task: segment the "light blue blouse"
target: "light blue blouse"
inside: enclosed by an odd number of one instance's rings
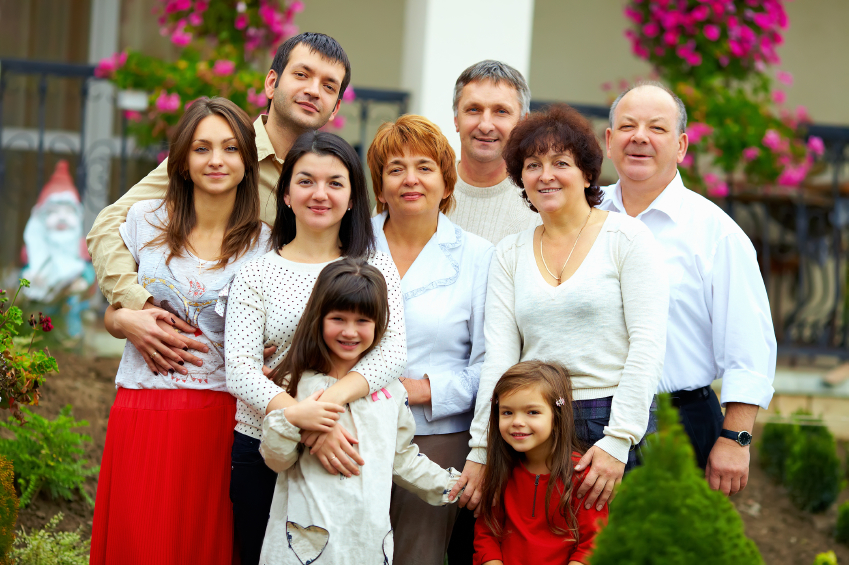
[[[492,244],[479,236],[463,231],[440,212],[436,233],[425,246],[401,280],[405,312],[408,362],[404,377],[420,380],[427,373],[431,387],[431,405],[411,405],[416,424],[416,435],[446,434],[470,430],[485,351],[483,328],[488,273],[494,249]],[[372,219],[378,250],[391,255],[383,229],[388,213],[383,212]]]

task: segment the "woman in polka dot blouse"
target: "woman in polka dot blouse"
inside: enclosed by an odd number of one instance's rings
[[[234,279],[226,298],[225,353],[228,390],[237,398],[236,426],[232,451],[231,491],[236,531],[240,543],[243,563],[257,563],[278,476],[265,465],[259,452],[262,422],[267,413],[285,407],[287,419],[297,421],[305,439],[329,473],[358,474],[362,460],[351,443],[356,443],[343,427],[335,424],[346,403],[378,391],[402,375],[407,359],[403,307],[398,271],[389,255],[375,251],[365,177],[357,153],[339,136],[323,132],[303,133],[286,156],[277,189],[277,215],[272,234],[273,251],[244,265]],[[299,403],[265,376],[263,369],[263,347],[278,347],[267,363],[273,368],[286,353],[319,272],[329,263],[343,257],[364,257],[385,276],[389,293],[390,321],[382,341],[344,377],[317,398],[310,397]]]

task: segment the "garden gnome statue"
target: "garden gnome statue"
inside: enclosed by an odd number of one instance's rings
[[[91,269],[89,256],[85,244],[83,225],[83,210],[78,192],[69,173],[67,161],[60,159],[51,178],[43,188],[24,230],[24,247],[22,254],[25,265],[21,276],[30,281],[30,287],[23,290],[28,299],[40,302],[52,302],[64,293],[78,295],[89,289],[91,281],[87,275]]]

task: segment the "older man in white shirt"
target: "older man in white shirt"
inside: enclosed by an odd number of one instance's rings
[[[606,131],[607,156],[611,158],[621,180],[606,189],[602,209],[624,213],[644,221],[659,242],[670,277],[670,302],[665,363],[659,391],[670,392],[711,487],[730,495],[746,487],[753,427],[759,406],[767,409],[772,396],[776,357],[776,341],[766,292],[751,241],[728,215],[713,203],[685,187],[676,168],[687,152],[686,110],[680,99],[660,83],[643,83],[622,93],[611,107],[610,126]],[[710,383],[722,378],[721,398],[726,410],[724,417]]]

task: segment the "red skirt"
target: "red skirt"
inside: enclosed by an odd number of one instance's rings
[[[119,388],[110,415],[96,496],[90,558],[91,565],[139,565],[194,564],[230,565],[233,554],[233,512],[229,496],[231,451],[235,423],[236,401],[229,393],[197,390],[135,390]]]

